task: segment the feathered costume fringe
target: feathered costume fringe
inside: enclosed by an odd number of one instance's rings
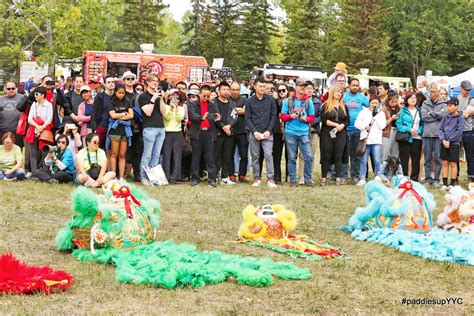
[[[111,249],[101,249],[94,254],[84,249],[73,250],[73,255],[81,261],[96,261],[102,263],[112,263],[116,265],[116,281],[138,284],[147,284],[158,287],[171,288],[187,286],[199,287],[209,284],[215,284],[224,282],[230,277],[234,277],[238,283],[258,287],[267,286],[273,283],[273,276],[286,280],[299,279],[308,279],[312,276],[310,270],[305,268],[299,268],[290,263],[280,262],[275,262],[268,258],[241,257],[236,255],[228,255],[217,251],[199,252],[194,245],[184,243],[175,245],[172,241],[164,241],[138,247],[130,251]]]
[[[437,261],[442,261],[453,262],[468,265],[474,265],[474,236],[469,234],[460,234],[453,232],[445,231],[436,227],[430,232],[426,234],[419,234],[408,231],[385,228],[376,228],[366,231],[356,230],[352,232],[352,237],[357,240],[362,240],[375,243],[383,244],[396,249],[402,252]]]
[[[275,262],[268,258],[241,257],[234,255],[229,255],[216,251],[198,251],[194,245],[184,243],[176,245],[173,241],[155,242],[149,244],[138,246],[131,250],[123,250],[110,247],[99,249],[92,252],[87,249],[73,249],[73,254],[79,261],[94,261],[104,264],[110,263],[116,266],[116,281],[138,284],[147,284],[158,287],[171,288],[187,286],[199,287],[208,284],[215,284],[223,282],[232,276],[236,279],[237,283],[252,286],[267,286],[273,283],[273,276],[286,280],[293,279],[308,279],[312,276],[309,269],[297,267],[291,263]],[[56,237],[56,243],[59,250],[70,250],[79,245],[72,242],[75,228],[90,228],[99,215],[99,226],[107,233],[121,232],[126,219],[125,212],[114,206],[101,202],[96,194],[88,189],[80,187],[73,192],[72,199],[74,214],[73,219],[67,223],[66,227],[59,231]],[[159,202],[149,197],[145,192],[130,186],[133,195],[144,207],[140,209],[149,219],[153,229],[158,229],[160,207]],[[109,219],[112,213],[121,214],[121,220],[113,222]]]
[[[30,266],[21,262],[10,253],[3,253],[0,257],[0,292],[8,294],[31,294],[40,292],[46,294],[59,291],[64,291],[72,285],[73,281],[73,277],[64,271],[54,271],[48,266],[39,267],[35,266]]]

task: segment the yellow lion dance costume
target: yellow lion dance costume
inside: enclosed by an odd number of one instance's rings
[[[295,213],[287,209],[282,205],[276,204],[274,205],[265,205],[256,208],[252,205],[247,206],[242,213],[244,222],[241,225],[238,232],[239,238],[238,242],[247,243],[271,249],[279,252],[286,253],[293,257],[299,257],[311,260],[316,260],[346,256],[339,249],[326,245],[321,245],[301,235],[295,235],[288,233],[296,228],[297,221]]]

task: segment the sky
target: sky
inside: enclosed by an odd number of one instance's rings
[[[192,9],[190,0],[163,0],[163,4],[164,3],[169,5],[169,9],[174,19],[178,21],[181,21],[184,14],[187,10],[191,10]],[[275,9],[272,14],[276,17],[284,18],[285,14],[285,12],[279,8]]]

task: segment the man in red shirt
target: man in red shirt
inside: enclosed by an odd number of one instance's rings
[[[188,114],[191,124],[189,128],[189,134],[191,141],[192,152],[191,175],[192,185],[196,187],[199,183],[199,167],[202,156],[204,155],[206,167],[208,174],[208,182],[210,187],[217,187],[216,174],[216,168],[214,160],[214,144],[217,134],[217,128],[215,123],[221,120],[216,105],[213,103],[209,103],[211,93],[211,89],[209,85],[204,85],[200,88],[199,101],[191,102],[188,106]]]

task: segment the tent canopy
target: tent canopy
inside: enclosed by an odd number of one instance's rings
[[[474,84],[474,68],[472,68],[462,73],[452,77],[450,77],[449,84],[452,88],[457,87],[459,87],[462,81],[467,80]]]

